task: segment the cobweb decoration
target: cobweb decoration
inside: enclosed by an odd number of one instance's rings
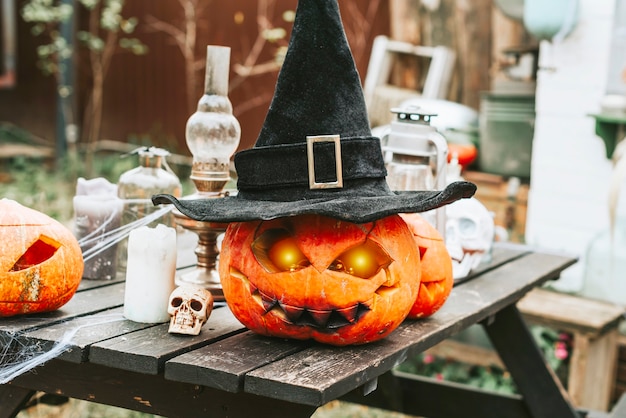
[[[41,365],[61,355],[72,347],[72,340],[82,328],[125,320],[122,314],[117,314],[111,319],[107,319],[101,322],[86,324],[67,331],[60,340],[56,342],[52,348],[46,351],[42,343],[28,344],[20,332],[6,333],[0,335],[0,385],[8,383],[17,377],[32,370]],[[169,213],[174,207],[166,206],[142,218],[113,230],[104,232],[109,225],[106,221],[94,232],[82,238],[78,241],[83,253],[83,258],[85,262],[118,243],[127,237],[133,229],[147,225]]]
[[[84,248],[83,253],[83,259],[87,261],[97,255],[108,249],[126,238],[130,233],[130,231],[139,227],[148,225],[154,221],[163,217],[173,210],[173,206],[169,205],[162,208],[144,217],[118,228],[106,232],[106,230],[111,221],[118,214],[112,213],[109,219],[88,235],[82,238],[78,241],[81,248]]]
[[[21,338],[21,333],[17,332],[0,335],[0,385],[8,383],[17,377],[59,356],[72,347],[72,341],[76,334],[83,328],[121,321],[125,319],[121,313],[108,316],[110,318],[99,322],[91,323],[79,326],[67,331],[59,341],[49,350],[45,351],[43,344],[39,342],[34,344],[26,343],[25,338]]]

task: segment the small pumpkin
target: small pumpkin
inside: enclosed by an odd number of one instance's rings
[[[413,273],[421,261],[413,237],[405,223],[397,214],[367,224],[356,224],[318,215],[301,215],[265,221],[230,223],[225,234],[220,255],[219,271],[225,299],[233,314],[248,328],[262,335],[299,339],[310,339],[334,345],[362,344],[381,339],[393,331],[406,317],[417,296],[420,278]]]
[[[0,204],[0,317],[7,317],[22,314],[46,312],[56,310],[69,301],[76,291],[82,277],[84,264],[81,250],[76,239],[69,229],[49,216],[8,199],[1,199]]]
[[[412,232],[416,243],[419,248],[421,260],[420,266],[421,272],[421,280],[419,293],[409,313],[408,318],[414,319],[428,317],[438,311],[443,305],[451,292],[454,283],[452,261],[446,247],[445,242],[438,230],[434,227],[419,214],[400,214]]]

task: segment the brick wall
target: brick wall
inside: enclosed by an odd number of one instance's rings
[[[557,43],[542,41],[540,49],[540,67],[553,69],[541,69],[538,74],[536,98],[536,123],[533,144],[532,173],[526,230],[526,242],[532,245],[575,253],[581,256],[581,262],[566,271],[555,286],[564,291],[575,291],[581,288],[584,275],[584,254],[590,242],[600,231],[608,226],[608,211],[607,200],[611,166],[605,155],[604,143],[595,135],[595,120],[587,115],[600,111],[600,102],[605,93],[610,53],[610,44],[615,0],[579,0],[580,13],[578,24],[568,37]]]

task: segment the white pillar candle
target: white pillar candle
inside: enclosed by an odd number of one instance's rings
[[[143,323],[158,323],[165,322],[170,319],[167,311],[169,296],[175,288],[176,255],[177,254],[176,229],[160,224],[153,228],[143,226],[133,230],[129,233],[127,267],[124,306],[124,316],[130,320]]]

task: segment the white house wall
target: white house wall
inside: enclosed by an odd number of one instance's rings
[[[610,44],[615,0],[580,0],[580,14],[578,24],[571,34],[559,43],[541,42],[536,97],[536,123],[533,144],[531,179],[526,228],[526,243],[540,247],[577,254],[582,258],[577,265],[565,271],[555,287],[564,291],[579,291],[583,282],[585,261],[584,254],[590,242],[599,232],[608,227],[608,184],[611,172],[611,164],[606,157],[604,143],[595,134],[595,121],[589,114],[599,112],[601,99],[605,94],[610,52]]]

